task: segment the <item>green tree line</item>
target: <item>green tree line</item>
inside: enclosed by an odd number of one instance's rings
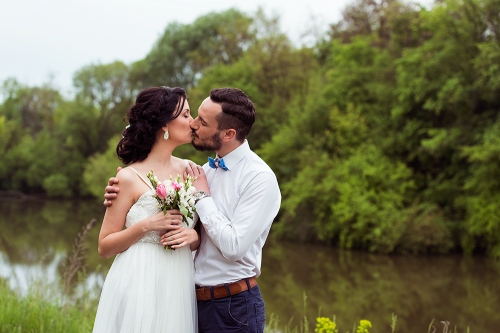
[[[119,164],[114,150],[125,124],[123,118],[138,92],[148,86],[168,85],[185,87],[195,116],[197,107],[213,87],[232,86],[244,90],[257,105],[257,121],[249,137],[250,144],[276,172],[283,194],[282,208],[273,229],[273,236],[305,241],[317,241],[347,249],[357,249],[380,253],[481,253],[500,258],[500,0],[439,0],[429,8],[399,0],[358,0],[344,9],[342,19],[330,25],[330,30],[307,45],[295,46],[279,27],[279,17],[268,17],[260,10],[251,16],[234,9],[202,16],[190,24],[170,23],[145,58],[131,64],[119,62],[87,65],[74,74],[74,98],[65,98],[49,84],[30,88],[13,79],[4,80],[2,88],[3,102],[0,106],[0,190],[45,194],[50,197],[82,198],[91,196],[102,197],[104,185]],[[188,145],[178,148],[177,155],[203,163],[207,157]]]

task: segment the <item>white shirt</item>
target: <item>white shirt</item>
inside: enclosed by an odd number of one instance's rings
[[[242,145],[222,158],[228,170],[210,168],[207,162],[203,167],[207,176],[211,196],[198,201],[196,208],[203,226],[201,230],[201,243],[195,257],[195,283],[199,286],[213,286],[237,281],[244,278],[257,277],[261,274],[262,249],[269,233],[271,225],[279,210],[281,202],[281,195],[275,174],[265,162],[251,150],[246,140]]]

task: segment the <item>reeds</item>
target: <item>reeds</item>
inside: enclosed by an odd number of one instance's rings
[[[41,282],[39,285],[33,283],[25,297],[14,291],[2,280],[0,280],[0,333],[23,332],[48,332],[52,333],[63,332],[87,333],[91,331],[95,312],[85,312],[77,307],[61,307],[57,302],[47,299],[44,294],[44,287]]]
[[[440,322],[443,326],[443,328],[442,333],[458,333],[457,327],[455,325],[453,331],[449,331],[450,323],[449,321],[440,321]],[[437,329],[434,325],[434,320],[432,320],[429,326],[428,333],[438,333]],[[470,333],[470,329],[468,326],[467,329],[466,333]]]
[[[352,329],[345,331],[340,329],[337,325],[335,315],[331,318],[324,317],[319,314],[316,318],[316,326],[313,333],[338,333],[342,332],[349,333],[359,333],[382,332],[380,327],[374,327],[372,332],[372,325],[369,320],[361,319],[358,324],[354,323]],[[308,318],[306,316],[301,320],[297,326],[293,327],[291,325],[293,318],[292,316],[285,327],[280,326],[280,321],[278,317],[273,314],[271,314],[264,331],[266,333],[309,333],[310,331]],[[450,329],[450,321],[442,321],[440,322],[443,326],[442,333],[460,333],[455,325],[453,332]],[[391,333],[397,333],[396,329],[397,317],[394,313],[391,316]],[[432,320],[428,329],[428,333],[440,333],[434,325],[434,320]],[[304,304],[304,314],[306,311],[306,305],[307,297],[304,292],[303,300]],[[468,326],[465,333],[471,333]]]
[[[10,288],[4,280],[0,278],[0,333],[23,332],[49,332],[53,333],[80,332],[91,332],[98,300],[91,299],[87,293],[83,293],[76,302],[69,302],[61,307],[61,302],[57,302],[46,297],[47,286],[43,285],[43,281],[33,282],[26,296],[21,295]],[[72,251],[63,262],[63,287],[66,295],[70,296],[75,283],[74,279],[77,275],[82,280],[85,275],[85,253],[88,248],[85,242],[86,237],[97,221],[92,218],[82,229],[80,233],[76,236]],[[292,327],[293,317],[290,318],[284,327],[280,323],[279,318],[272,313],[263,332],[268,333],[310,333],[310,319],[305,314],[296,327]],[[318,316],[314,319],[316,323],[315,333],[339,333],[339,329],[336,324],[336,317],[329,318],[321,317],[319,308]],[[367,326],[368,320],[360,320],[358,326],[355,322],[351,331],[342,329],[341,333],[370,333],[371,325]],[[457,327],[450,331],[450,321],[441,321],[442,333],[458,333]],[[392,313],[390,329],[392,333],[400,333],[396,331],[397,316]],[[428,333],[439,333],[440,325],[434,325],[434,319],[428,327]],[[304,315],[307,307],[307,297],[304,292],[303,296],[304,310]],[[376,327],[372,330],[379,333],[384,328]],[[466,333],[470,333],[471,329],[467,328]]]
[[[85,264],[85,252],[88,248],[88,245],[84,242],[87,236],[96,223],[97,219],[91,219],[87,224],[83,226],[82,231],[76,236],[72,251],[67,257],[63,264],[64,273],[63,274],[64,287],[64,291],[66,295],[70,295],[74,285],[73,280],[76,275],[82,270],[84,270]]]
[[[55,286],[42,279],[32,281],[25,295],[17,290],[11,289],[6,280],[0,279],[0,333],[23,332],[48,332],[52,333],[63,332],[90,332],[92,329],[97,301],[88,297],[88,293],[83,294],[82,299],[72,302],[60,297],[54,297],[49,291],[53,288],[64,288],[66,297],[70,296],[74,283],[75,276],[84,277],[85,253],[87,247],[85,240],[89,232],[97,222],[92,218],[82,229],[75,239],[72,251],[63,262],[63,286]]]

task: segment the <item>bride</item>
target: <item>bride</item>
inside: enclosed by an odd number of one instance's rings
[[[160,209],[154,195],[155,191],[146,175],[151,169],[160,181],[183,174],[187,162],[171,155],[177,146],[191,142],[192,131],[189,125],[192,118],[184,89],[179,88],[153,87],[141,91],[127,116],[130,125],[126,128],[116,150],[119,157],[126,166],[117,173],[121,193],[106,210],[99,236],[98,248],[99,254],[106,258],[117,255],[105,279],[93,328],[93,333],[132,332],[197,332],[197,319],[193,261],[191,252],[197,249],[200,241],[193,222],[182,223],[182,215],[179,210],[167,210],[165,215]],[[168,241],[161,244],[161,235],[166,232]],[[165,249],[168,244],[173,250]]]

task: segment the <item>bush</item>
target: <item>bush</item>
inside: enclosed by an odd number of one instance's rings
[[[66,197],[66,198],[71,196],[72,192],[69,187],[69,182],[68,178],[64,175],[59,173],[51,175],[43,180],[43,186],[48,196],[53,198],[56,197]]]

